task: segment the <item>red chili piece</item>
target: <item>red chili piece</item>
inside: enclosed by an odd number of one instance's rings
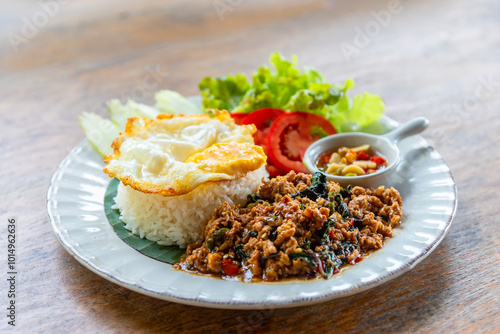
[[[371,161],[374,162],[379,165],[382,165],[386,163],[385,159],[382,159],[384,158],[377,156],[375,156],[371,158]]]
[[[357,153],[357,158],[361,160],[368,161],[366,160],[370,160],[370,156],[363,151],[361,151]]]
[[[221,262],[221,266],[224,273],[225,274],[230,276],[235,275],[238,273],[239,269],[236,265],[233,264],[231,260],[224,260]]]

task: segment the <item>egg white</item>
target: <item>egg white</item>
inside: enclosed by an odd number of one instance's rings
[[[214,118],[207,115],[159,115],[157,119],[150,120],[137,117],[129,119],[125,133],[121,134],[113,143],[114,153],[105,157],[105,161],[109,164],[103,169],[109,176],[119,178],[123,183],[145,193],[154,193],[169,196],[185,194],[206,182],[235,179],[261,167],[266,162],[266,157],[261,147],[254,145],[252,134],[256,131],[254,125],[239,126],[235,124],[229,113],[217,111]]]

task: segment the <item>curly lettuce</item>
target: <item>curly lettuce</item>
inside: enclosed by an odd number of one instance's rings
[[[261,66],[253,73],[251,86],[243,74],[230,75],[218,77],[207,77],[202,80],[199,85],[203,99],[202,98],[203,109],[225,109],[235,113],[250,113],[255,110],[266,107],[283,109],[287,111],[302,111],[314,113],[324,117],[330,121],[339,132],[352,130],[372,123],[383,115],[384,104],[380,96],[365,93],[351,97],[346,92],[354,87],[353,79],[347,79],[343,85],[337,85],[325,82],[321,73],[311,68],[299,69],[297,65],[298,61],[295,55],[290,62],[279,53],[275,51],[270,57],[270,62],[274,70],[266,65]]]
[[[206,77],[200,81],[199,86],[202,97],[202,104],[205,109],[213,109],[226,110],[230,111],[237,107],[243,96],[250,88],[249,82],[243,74],[237,74],[233,76],[230,75],[218,77]]]

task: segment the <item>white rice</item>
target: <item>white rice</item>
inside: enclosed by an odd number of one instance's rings
[[[264,166],[256,170],[239,179],[206,183],[185,195],[168,197],[155,194],[145,194],[121,183],[119,184],[113,208],[120,210],[120,217],[128,230],[142,238],[157,242],[161,245],[176,245],[184,247],[198,239],[205,223],[211,219],[214,210],[226,201],[230,204],[241,204],[245,202],[248,194],[255,193],[260,185],[263,177],[268,176]]]

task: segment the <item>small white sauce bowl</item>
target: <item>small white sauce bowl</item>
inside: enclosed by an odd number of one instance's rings
[[[312,174],[319,171],[316,162],[321,154],[344,146],[350,148],[369,144],[371,149],[383,155],[387,160],[387,167],[372,174],[368,174],[359,176],[340,176],[325,173],[328,180],[339,183],[343,187],[347,187],[347,185],[367,187],[377,187],[385,184],[389,177],[400,161],[400,152],[396,144],[400,140],[409,136],[417,134],[423,131],[429,124],[429,120],[423,117],[418,117],[384,135],[375,135],[357,132],[331,135],[314,142],[306,151],[304,157],[303,162],[308,171]]]

